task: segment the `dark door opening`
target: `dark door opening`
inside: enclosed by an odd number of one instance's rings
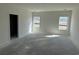
[[[10,38],[17,38],[18,36],[18,15],[11,14],[9,15],[10,19]]]

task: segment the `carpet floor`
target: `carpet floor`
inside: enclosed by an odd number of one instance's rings
[[[40,35],[42,34],[38,35],[28,35],[25,37],[21,39],[11,40],[11,43],[7,46],[3,48],[0,49],[0,55],[78,55],[79,53],[79,52],[75,46],[69,38],[63,36],[57,37],[45,37],[45,35]]]

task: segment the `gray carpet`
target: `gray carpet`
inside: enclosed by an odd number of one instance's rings
[[[78,52],[77,49],[74,45],[71,40],[66,37],[62,36],[58,37],[54,37],[48,38],[43,36],[45,35],[39,34],[41,35],[34,34],[36,35],[31,34],[33,35],[28,35],[25,37],[21,39],[14,40],[13,39],[9,45],[1,49],[0,50],[0,55],[78,55],[79,54],[79,50]]]

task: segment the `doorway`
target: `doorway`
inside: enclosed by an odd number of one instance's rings
[[[18,15],[10,14],[9,13],[10,21],[10,38],[12,39],[13,38],[17,38],[18,36]]]

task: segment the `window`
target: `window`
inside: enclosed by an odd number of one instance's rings
[[[40,26],[40,17],[38,16],[34,16],[33,19],[33,32],[39,32]]]
[[[65,16],[61,16],[60,18],[59,16],[59,30],[67,30],[68,28],[68,23],[69,17]]]

